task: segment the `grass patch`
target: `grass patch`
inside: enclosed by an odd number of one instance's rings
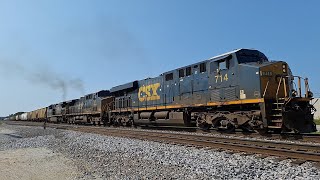
[[[320,134],[320,132],[318,131],[316,132],[309,133],[312,134]]]
[[[320,125],[320,119],[315,119],[314,121],[316,125]]]

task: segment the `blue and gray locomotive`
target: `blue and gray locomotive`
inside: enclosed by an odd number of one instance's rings
[[[310,102],[312,99],[312,94],[309,89],[308,80],[297,76],[293,76],[287,63],[282,61],[269,61],[267,57],[262,53],[256,50],[244,49],[239,49],[209,59],[204,61],[170,71],[164,73],[157,77],[132,82],[112,88],[110,91],[113,96],[114,100],[108,109],[106,121],[110,124],[131,125],[131,124],[140,125],[177,126],[191,126],[195,125],[202,129],[215,128],[223,130],[232,130],[239,128],[247,131],[260,130],[307,132],[311,132],[316,131],[315,125],[313,121],[313,113],[314,109]],[[304,96],[302,93],[301,81],[304,81]],[[294,84],[295,78],[299,86],[295,89]]]

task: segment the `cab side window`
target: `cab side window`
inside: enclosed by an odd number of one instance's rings
[[[191,67],[187,67],[186,70],[186,76],[190,76],[192,74],[192,70]]]
[[[173,73],[169,73],[171,74],[166,74],[165,79],[166,81],[173,80]]]
[[[184,73],[184,69],[180,69],[179,72],[179,78],[181,78],[185,76]]]
[[[232,55],[230,55],[222,59],[220,59],[216,61],[211,62],[210,65],[210,73],[214,73],[218,72],[222,70],[226,70],[232,68],[234,65],[234,61],[232,59]]]
[[[205,63],[201,63],[200,66],[200,73],[205,72],[206,72],[206,64]]]
[[[220,70],[224,70],[228,69],[228,65],[227,62],[229,62],[225,60],[223,61],[218,62],[218,69]]]

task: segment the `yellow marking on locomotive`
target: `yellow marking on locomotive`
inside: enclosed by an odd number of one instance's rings
[[[128,108],[130,109],[123,108],[122,111],[134,111],[157,110],[169,109],[182,108],[193,106],[218,106],[229,105],[246,104],[261,103],[265,102],[264,101],[263,97],[258,99],[254,99],[238,100],[222,102],[209,102],[206,104],[202,104],[186,105],[178,104],[174,105],[158,106],[145,107],[135,108]],[[114,110],[111,112],[118,112],[118,110]]]
[[[140,87],[138,93],[138,97],[140,102],[149,101],[159,100],[160,98],[160,97],[157,93],[158,88],[160,87],[160,83],[156,83],[154,84],[153,84],[145,86]]]
[[[255,103],[263,103],[264,101],[264,99],[262,98],[260,99],[253,99],[237,100],[232,101],[220,102],[208,102],[207,105],[209,106],[213,106],[228,105],[246,104]]]

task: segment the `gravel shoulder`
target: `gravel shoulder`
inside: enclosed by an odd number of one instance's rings
[[[305,163],[301,165],[292,164],[290,160],[279,161],[273,157],[261,158],[256,155],[244,155],[240,153],[235,154],[223,151],[209,150],[147,141],[107,136],[48,128],[45,130],[40,127],[33,127],[2,125],[0,128],[0,161],[5,157],[9,157],[8,161],[21,163],[28,162],[28,158],[24,160],[18,156],[12,155],[15,153],[26,154],[31,151],[30,155],[31,159],[38,159],[37,164],[47,163],[49,164],[41,166],[45,169],[51,169],[55,172],[54,168],[49,168],[56,163],[64,167],[66,173],[53,173],[49,176],[53,179],[65,179],[69,178],[80,179],[320,179],[320,170],[310,163]],[[11,171],[6,173],[16,174],[14,166],[10,166]],[[33,158],[33,155],[39,155],[39,157]],[[6,165],[0,164],[1,167]]]
[[[44,148],[24,148],[22,149],[2,151],[0,154],[0,169],[1,179],[11,180],[20,179],[32,179],[37,180],[48,179],[74,179],[76,175],[77,169],[73,167],[73,162],[62,155],[53,153],[51,150]]]

